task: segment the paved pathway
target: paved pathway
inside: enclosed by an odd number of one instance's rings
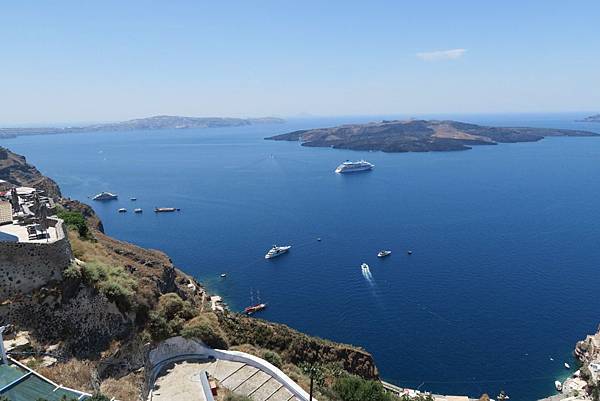
[[[152,397],[151,401],[206,401],[202,388],[199,375],[202,373],[204,364],[193,361],[185,361],[167,365],[155,381]]]
[[[152,401],[205,401],[198,376],[204,371],[220,382],[220,386],[224,387],[237,394],[244,395],[255,401],[299,401],[292,393],[273,377],[257,368],[242,363],[222,360],[217,360],[212,362],[204,361],[185,361],[167,365],[156,379],[153,394]]]

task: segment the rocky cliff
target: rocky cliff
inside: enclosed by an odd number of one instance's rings
[[[574,354],[581,363],[584,364],[589,363],[595,361],[600,361],[600,325],[597,332],[592,335],[588,335],[585,339],[578,342],[575,349]]]
[[[43,189],[50,197],[59,198],[61,195],[60,190],[57,184],[51,179],[43,175],[33,166],[27,163],[25,157],[14,153],[5,148],[0,147],[0,179],[7,181],[13,185],[33,187]]]
[[[309,336],[283,325],[245,316],[235,313],[226,312],[218,315],[221,326],[229,338],[230,346],[248,344],[258,347],[276,351],[286,360],[296,364],[317,362],[321,364],[333,363],[338,365],[343,369],[367,379],[378,379],[378,371],[370,354],[363,349],[318,338]]]

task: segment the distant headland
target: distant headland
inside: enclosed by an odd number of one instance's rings
[[[363,124],[351,124],[328,128],[322,128],[296,131],[270,137],[264,139],[271,140],[300,141],[302,146],[319,147],[328,147],[357,150],[372,150],[388,152],[415,152],[468,150],[473,145],[495,145],[499,143],[530,142],[537,141],[550,136],[600,136],[600,135],[589,131],[545,128],[510,127],[495,127],[478,125],[454,121],[423,120],[385,121]]]
[[[600,114],[596,114],[583,118],[585,119],[583,119],[579,121],[586,122],[600,122]]]
[[[41,135],[111,131],[155,130],[166,129],[214,128],[219,127],[228,127],[243,126],[261,124],[272,124],[286,122],[283,119],[274,117],[250,118],[195,117],[173,116],[162,115],[130,120],[121,122],[98,124],[76,127],[52,127],[30,128],[0,128],[0,138],[12,138],[23,135]]]

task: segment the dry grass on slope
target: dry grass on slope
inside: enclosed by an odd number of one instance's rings
[[[94,365],[91,361],[72,359],[70,361],[55,364],[49,367],[43,367],[38,369],[38,373],[61,385],[78,390],[92,393],[95,390],[93,384],[96,370]]]

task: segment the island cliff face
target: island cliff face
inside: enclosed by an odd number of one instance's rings
[[[599,136],[593,132],[574,130],[518,127],[491,127],[453,121],[435,121],[420,120],[375,122],[366,124],[352,124],[329,128],[324,128],[296,131],[285,134],[273,136],[265,139],[271,140],[300,141],[302,146],[321,147],[328,147],[357,150],[374,150],[388,152],[414,152],[468,150],[473,145],[494,145],[498,143],[529,142],[537,141],[549,136]]]

